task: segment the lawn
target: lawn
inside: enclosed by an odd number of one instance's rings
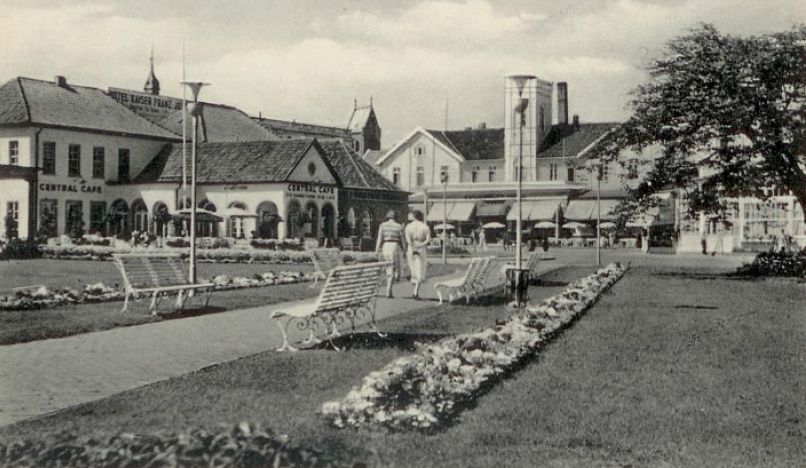
[[[215,292],[208,309],[193,308],[193,302],[189,306],[190,310],[183,312],[170,311],[172,300],[164,300],[161,305],[163,317],[154,317],[149,314],[147,300],[133,305],[128,313],[119,313],[123,303],[119,301],[100,303],[77,304],[27,311],[0,311],[0,345],[63,337],[77,334],[148,323],[165,319],[175,319],[195,315],[268,305],[314,297],[319,290],[311,288],[309,283],[254,288]],[[120,288],[121,276],[112,262],[97,261],[49,260],[0,262],[0,291],[18,286],[40,284],[55,287],[67,286],[79,289],[86,284],[101,281],[108,285]],[[223,264],[199,263],[199,278],[207,278],[222,274],[233,276],[248,276],[269,271],[312,271],[312,265],[302,264]],[[455,266],[431,265],[428,271],[435,276],[454,272]]]
[[[427,340],[488,325],[510,313],[498,303],[433,307],[388,319],[380,327],[393,332],[388,340],[370,339],[342,353],[321,349],[292,353],[264,353],[221,365],[0,429],[0,438],[36,437],[68,430],[84,435],[106,435],[120,431],[150,432],[249,420],[260,422],[290,436],[293,443],[351,454],[374,465],[423,466],[671,465],[676,466],[803,466],[806,462],[806,421],[803,396],[806,371],[802,353],[806,330],[803,307],[806,289],[787,281],[751,282],[663,275],[656,267],[635,267],[582,318],[515,375],[492,388],[452,426],[432,436],[331,429],[316,413],[322,402],[340,398],[366,374],[409,351],[414,340]],[[564,283],[588,274],[590,268],[576,267],[559,269],[543,277],[549,287],[531,288],[533,300],[557,293]]]

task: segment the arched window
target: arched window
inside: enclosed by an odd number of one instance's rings
[[[168,235],[168,228],[171,218],[167,205],[162,202],[157,202],[154,206],[153,224],[154,228],[154,232],[157,236],[161,236],[163,237]]]
[[[347,218],[347,223],[349,230],[349,235],[353,236],[357,235],[357,222],[355,210],[352,207],[348,209]]]
[[[365,209],[363,213],[362,222],[362,237],[372,237],[372,233],[373,221],[372,213],[369,209]]]
[[[205,198],[198,204],[198,208],[207,211],[212,212],[216,212],[216,208],[215,204],[214,204],[207,199]]]
[[[335,208],[330,204],[326,204],[321,208],[322,232],[322,237],[328,239],[332,239],[336,236],[335,229]]]
[[[302,216],[300,204],[295,200],[293,200],[288,203],[286,218],[287,222],[287,230],[286,237],[291,238],[299,238],[302,231],[302,227],[304,220],[304,216]]]
[[[268,201],[264,201],[259,204],[257,210],[258,217],[257,236],[266,239],[274,239],[278,238],[278,224],[281,219],[278,213],[278,209],[275,203]]]
[[[304,233],[306,237],[310,237],[317,238],[319,234],[319,210],[316,204],[310,201],[305,207],[305,216]]]
[[[132,204],[132,221],[133,230],[139,232],[148,232],[148,219],[149,219],[147,207],[142,199],[136,199]]]
[[[229,203],[227,213],[228,217],[227,226],[227,233],[230,237],[239,238],[244,238],[246,234],[244,231],[244,216],[246,213],[246,204],[242,202],[237,201]]]
[[[113,200],[107,215],[107,220],[109,227],[108,231],[114,235],[126,234],[129,230],[128,217],[129,211],[127,203],[122,199]]]

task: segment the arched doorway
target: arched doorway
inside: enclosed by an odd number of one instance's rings
[[[321,208],[322,230],[322,236],[326,239],[332,239],[336,237],[335,228],[335,223],[336,219],[335,208],[330,204],[326,204]]]
[[[148,231],[149,221],[148,209],[145,203],[142,199],[138,198],[132,202],[131,208],[132,218],[132,223],[131,223],[133,230],[141,233]]]
[[[300,204],[295,200],[291,200],[288,205],[286,218],[287,222],[287,229],[286,238],[299,238],[305,221],[304,216],[302,216]]]
[[[304,232],[306,237],[318,238],[319,234],[319,210],[317,205],[313,202],[308,202],[305,207],[305,223]]]
[[[218,222],[206,220],[197,221],[197,235],[200,237],[218,237]],[[198,209],[213,213],[217,211],[216,205],[205,198],[198,205]]]
[[[357,236],[357,220],[355,211],[352,207],[348,209],[347,217],[348,235],[351,236]]]
[[[367,208],[363,211],[362,224],[362,237],[372,237],[373,220],[373,216],[371,210]]]
[[[129,233],[129,213],[128,204],[122,199],[116,199],[110,206],[107,216],[108,232],[115,236],[124,235]]]
[[[162,202],[157,202],[154,206],[153,224],[154,228],[154,234],[158,236],[164,237],[168,235],[168,227],[172,218],[166,204]]]
[[[270,201],[263,201],[258,205],[257,210],[258,217],[257,236],[264,239],[275,239],[279,237],[278,225],[280,220],[278,209],[276,204]]]

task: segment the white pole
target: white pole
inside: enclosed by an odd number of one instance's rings
[[[601,166],[599,172],[597,175],[597,217],[596,240],[596,262],[597,266],[601,266],[601,248],[600,244],[601,236],[600,232],[601,216],[600,197],[601,175]]]
[[[446,195],[447,182],[443,180],[443,209],[442,244],[442,264],[445,265],[447,264],[447,241],[446,237],[447,225]]]
[[[522,268],[522,258],[521,247],[522,237],[521,233],[522,219],[522,173],[523,167],[522,163],[523,151],[523,132],[525,120],[522,114],[519,135],[519,145],[517,193],[516,195],[518,210],[517,214],[516,237],[516,265],[519,270]],[[525,109],[520,112],[523,113]]]
[[[197,126],[198,118],[194,115],[192,118],[192,143],[191,166],[191,205],[190,228],[190,271],[189,273],[191,285],[196,283],[196,200],[197,195],[196,190],[196,161],[197,139]]]
[[[182,197],[184,197],[187,192],[187,153],[186,144],[187,140],[186,121],[186,87],[183,83],[182,90],[182,158]],[[185,83],[186,79],[185,72],[185,47],[183,42],[182,53],[182,82]]]

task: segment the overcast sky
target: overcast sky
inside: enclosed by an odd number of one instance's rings
[[[188,78],[213,82],[203,93],[203,100],[234,105],[251,114],[344,126],[355,98],[365,104],[372,95],[387,147],[416,126],[444,128],[445,102],[449,99],[448,127],[459,128],[485,122],[490,126],[503,126],[503,77],[510,73],[531,73],[548,80],[569,82],[570,110],[586,122],[624,119],[628,91],[646,78],[641,68],[658,53],[664,42],[702,21],[715,23],[721,31],[739,34],[757,34],[789,29],[795,22],[806,21],[806,3],[802,0],[727,1],[685,0],[503,0],[436,0],[409,2],[387,0],[189,1],[96,1],[51,2],[0,0],[0,81],[20,75],[46,79],[65,74],[72,83],[102,87],[142,88],[147,72],[149,49],[153,44],[163,94],[180,96],[182,44],[184,40]]]

